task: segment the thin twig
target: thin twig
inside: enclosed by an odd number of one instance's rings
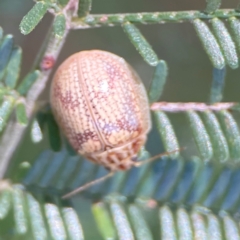
[[[212,111],[216,111],[227,110],[233,108],[237,103],[232,102],[224,103],[217,103],[210,105],[203,103],[191,102],[187,103],[183,103],[177,102],[178,103],[162,102],[155,102],[150,107],[152,111],[156,111],[173,112],[193,111],[201,111],[201,112],[210,110]]]
[[[213,18],[226,19],[232,17],[240,17],[240,12],[236,11],[232,9],[219,9],[212,14],[208,14],[201,11],[189,11],[167,12],[150,12],[136,13],[114,14],[92,14],[88,15],[84,18],[74,18],[71,24],[71,29],[77,29],[92,28],[106,26],[117,26],[121,25],[125,22],[137,23],[142,24],[154,24],[180,22],[188,22],[197,19],[208,20]]]

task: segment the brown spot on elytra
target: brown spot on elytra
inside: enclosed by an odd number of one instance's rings
[[[120,119],[116,120],[117,129],[118,127],[121,130],[125,130],[131,132],[138,132],[137,137],[142,131],[142,127],[141,129],[140,124],[138,120],[136,119],[135,119],[132,121],[127,120],[124,116],[122,119]]]
[[[103,60],[105,68],[104,69],[106,72],[109,79],[108,80],[109,86],[112,88],[116,87],[115,86],[114,82],[117,80],[122,78],[122,73],[119,68],[118,68],[113,64],[110,62]],[[118,77],[120,78],[117,78]]]
[[[98,136],[96,135],[97,134],[89,130],[87,130],[82,133],[78,133],[74,135],[74,139],[76,143],[77,142],[80,147],[81,145],[89,140],[98,141]]]
[[[60,84],[56,84],[54,90],[54,97],[60,100],[62,104],[62,106],[66,109],[70,109],[74,110],[72,109],[79,107],[79,103],[80,104],[78,100],[77,99],[73,100],[72,92],[70,91],[65,91],[65,93],[63,94],[59,85]]]

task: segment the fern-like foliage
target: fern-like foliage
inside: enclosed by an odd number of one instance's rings
[[[156,163],[154,168],[148,166],[144,169],[131,170],[128,174],[124,173],[114,177],[113,181],[106,182],[101,186],[95,186],[79,197],[72,199],[72,207],[68,207],[56,197],[65,187],[83,183],[93,177],[99,177],[105,170],[100,168],[96,170],[96,166],[77,157],[68,157],[66,151],[56,154],[49,151],[42,154],[23,181],[27,188],[32,189],[33,195],[29,194],[22,185],[11,186],[6,182],[0,197],[0,216],[3,221],[10,217],[14,220],[17,236],[32,238],[41,235],[43,239],[64,236],[68,239],[84,239],[83,235],[90,235],[84,227],[87,223],[82,212],[76,213],[77,206],[84,205],[85,199],[89,198],[93,204],[87,213],[95,219],[96,229],[92,226],[92,231],[99,231],[103,238],[114,238],[125,239],[127,235],[131,239],[152,239],[169,239],[173,238],[184,239],[196,238],[200,235],[200,239],[209,238],[217,235],[219,239],[239,238],[239,232],[238,215],[240,191],[235,191],[240,176],[239,171],[226,167],[218,169],[212,164],[205,165],[197,158],[187,161],[166,159]],[[114,191],[120,191],[122,195],[109,193]],[[56,223],[58,223],[58,231],[56,231]]]
[[[13,185],[11,186],[6,182],[0,197],[0,218],[3,224],[5,222],[5,228],[1,227],[1,236],[5,239],[16,239],[20,237],[27,239],[84,239],[81,225],[76,211],[71,207],[64,206],[56,200],[51,203],[46,203],[45,197],[40,195],[34,196],[24,190],[23,186],[19,185]],[[4,219],[9,220],[4,222]]]
[[[240,177],[238,169],[234,169],[230,166],[219,166],[218,162],[209,163],[207,164],[197,157],[188,160],[180,157],[173,159],[167,157],[154,163],[144,165],[139,168],[134,168],[127,172],[120,172],[115,174],[113,178],[92,187],[83,192],[81,195],[94,201],[101,200],[108,194],[112,192],[117,192],[131,199],[140,198],[145,198],[154,199],[160,202],[167,202],[177,206],[182,204],[187,207],[192,207],[197,204],[205,207],[216,213],[223,210],[228,212],[235,216],[238,214],[240,191],[236,189],[237,183],[237,179]],[[106,174],[107,170],[88,161],[79,156],[71,156],[67,149],[63,149],[61,152],[55,153],[49,150],[41,153],[27,174],[21,179],[15,179],[15,181],[22,181],[23,185],[37,195],[42,194],[49,196],[61,197],[65,193],[92,180],[96,179]],[[141,154],[141,159],[147,158],[149,155],[144,149]]]
[[[33,69],[23,80],[19,80],[22,53],[21,48],[14,46],[12,35],[5,35],[0,27],[0,125],[1,139],[14,139],[14,132],[11,127],[13,123],[28,126],[32,140],[31,147],[44,139],[49,141],[50,148],[46,148],[35,158],[31,158],[27,162],[18,155],[16,162],[9,164],[0,185],[0,224],[0,238],[7,239],[145,239],[239,239],[239,207],[240,191],[238,185],[240,177],[239,165],[240,157],[239,104],[234,102],[226,103],[222,102],[227,67],[235,70],[239,66],[240,32],[239,9],[219,9],[222,0],[206,0],[206,9],[199,11],[110,14],[91,14],[91,0],[41,0],[36,3],[23,18],[20,24],[20,31],[24,34],[29,34],[49,11],[54,17],[50,33]],[[75,153],[61,134],[51,112],[51,107],[46,104],[35,110],[35,102],[52,70],[69,30],[111,26],[120,25],[133,45],[147,64],[155,68],[154,75],[148,91],[150,108],[153,112],[153,122],[163,144],[162,151],[173,152],[156,161],[125,172],[118,172],[111,178],[82,192],[68,200],[63,200],[62,196],[72,190],[107,174],[107,170],[88,161]],[[195,30],[213,66],[213,76],[208,103],[179,103],[157,102],[161,97],[168,75],[167,62],[161,59],[136,25],[168,22],[179,23],[189,21]],[[188,155],[188,147],[183,144],[176,134],[177,130],[171,119],[177,115],[185,115],[185,127],[188,131],[195,144],[195,152]],[[139,161],[148,159],[151,155],[143,148],[139,154]],[[7,150],[13,146],[2,141]],[[175,151],[185,146],[185,150]]]
[[[0,127],[0,132],[3,131],[12,113],[15,109],[16,117],[20,124],[27,124],[27,120],[24,96],[37,78],[39,74],[39,71],[34,71],[30,73],[19,83],[18,81],[22,56],[22,51],[20,47],[14,46],[13,40],[13,36],[9,35],[3,36],[3,31],[0,27],[0,70],[1,90],[0,99],[1,103],[0,110],[0,116],[1,120]]]

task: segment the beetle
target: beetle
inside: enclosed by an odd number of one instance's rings
[[[150,111],[146,91],[143,84],[137,74],[127,62],[122,58],[114,54],[108,52],[97,50],[81,51],[71,56],[61,64],[56,72],[52,82],[50,100],[55,119],[73,147],[77,152],[93,162],[104,166],[111,171],[127,170],[132,167],[140,149],[145,143],[148,133],[151,128]]]

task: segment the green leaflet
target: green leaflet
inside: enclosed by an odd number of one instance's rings
[[[210,103],[214,103],[221,102],[223,97],[223,93],[225,85],[226,69],[226,67],[225,67],[221,69],[214,68],[213,71],[213,77],[211,89],[210,98]]]
[[[46,216],[46,220],[49,227],[50,233],[53,239],[58,239],[62,238],[63,239],[67,239],[67,233],[65,230],[64,226],[64,222],[61,216],[61,214],[60,210],[57,205],[51,203],[47,203],[44,205],[44,209]],[[56,223],[58,227],[56,229]]]
[[[2,132],[7,123],[7,122],[14,107],[14,99],[10,97],[6,98],[8,99],[3,100],[2,104],[0,106],[0,132]]]
[[[31,138],[34,143],[36,143],[40,142],[43,138],[43,134],[39,125],[38,121],[35,118],[34,120],[31,127]]]
[[[21,63],[22,55],[22,49],[19,47],[15,48],[14,48],[11,54],[11,55],[7,68],[6,72],[5,81],[6,86],[7,86],[12,89],[15,88],[20,72]]]
[[[2,102],[3,98],[8,94],[8,90],[5,88],[1,86],[0,89],[0,102]]]
[[[64,34],[66,26],[66,20],[64,15],[62,14],[58,14],[60,15],[57,15],[54,21],[53,26],[53,30],[56,36],[60,38],[62,38]]]
[[[7,188],[3,190],[2,190],[0,194],[0,217],[1,221],[3,219],[7,216],[9,210],[10,210],[12,206],[10,205],[12,205],[11,190]],[[3,185],[3,182],[2,183]]]
[[[194,138],[195,141],[202,159],[205,161],[208,161],[212,159],[213,155],[213,150],[209,135],[208,134],[204,125],[201,119],[197,113],[193,111],[187,111],[186,114],[190,124],[190,126],[192,130]]]
[[[188,240],[192,239],[193,232],[192,230],[191,221],[188,211],[183,208],[179,208],[178,210],[177,208],[176,219],[176,224],[178,228],[179,234],[179,239],[183,239]]]
[[[91,12],[92,0],[77,0],[79,1],[78,10],[78,17],[84,17],[89,14],[90,10]]]
[[[47,167],[43,173],[43,177],[39,180],[38,184],[41,188],[45,188],[53,184],[55,185],[55,178],[58,177],[59,177],[60,171],[61,173],[65,166],[66,153],[64,152],[63,154],[59,153],[57,153],[54,157],[54,161],[48,161],[48,163]]]
[[[169,207],[165,206],[164,206],[159,209],[160,228],[161,230],[161,239],[177,239],[176,230],[175,232],[176,227],[174,221],[174,217]],[[167,222],[169,224],[164,224]]]
[[[20,84],[17,89],[18,92],[22,95],[28,94],[27,93],[28,91],[31,87],[35,81],[36,81],[40,74],[40,71],[38,70],[36,70],[28,74],[27,75]]]
[[[28,225],[27,223],[28,221],[25,206],[24,202],[26,201],[25,197],[23,193],[20,189],[16,188],[17,189],[14,189],[12,197],[13,198],[13,202],[14,216],[16,230],[17,234],[26,234],[28,229]]]
[[[212,13],[216,11],[221,5],[222,0],[206,0],[207,4],[205,11],[207,13]]]
[[[0,80],[2,80],[4,76],[8,62],[10,58],[12,50],[13,44],[13,36],[11,35],[6,35],[3,40],[4,41],[0,42]]]
[[[61,209],[62,217],[66,227],[68,235],[70,240],[76,240],[74,239],[84,240],[84,236],[82,228],[78,214],[77,214],[75,209],[71,207],[65,207]]]
[[[199,19],[197,19],[193,21],[193,24],[202,43],[204,48],[210,59],[215,68],[222,69],[225,65],[225,61],[222,53],[217,41],[207,25],[201,20]]]
[[[230,25],[231,28],[234,35],[234,39],[236,43],[237,49],[238,47],[238,52],[240,52],[240,23],[239,19],[238,19],[234,17],[233,17],[229,19]]]
[[[225,231],[225,239],[238,239],[240,238],[239,231],[238,223],[232,218],[228,215],[226,214],[223,218],[223,227]]]
[[[219,240],[223,238],[222,236],[221,225],[221,220],[217,218],[214,214],[208,214],[207,218],[208,222],[208,232],[207,232],[210,240],[211,239],[219,239]]]
[[[29,171],[32,166],[30,162],[28,161],[22,161],[17,167],[16,173],[12,179],[12,181],[16,182],[20,180],[22,181],[26,175],[28,171]]]
[[[68,0],[58,0],[59,4],[63,6],[65,6],[68,2]]]
[[[35,199],[31,194],[26,194],[26,203],[28,206],[30,224],[32,229],[32,232],[36,240],[37,239],[46,239],[49,237],[45,226],[44,221],[45,220],[43,215],[41,212],[42,209],[41,208],[40,202]]]
[[[26,108],[24,104],[22,103],[21,103],[17,105],[16,108],[16,112],[17,120],[20,124],[25,125],[28,123],[28,120],[26,112]]]
[[[131,228],[131,226],[123,207],[120,202],[118,202],[114,199],[115,200],[110,200],[110,204],[109,205],[112,216],[115,225],[116,231],[117,229],[118,236],[120,240],[128,239],[130,240],[134,240],[134,237],[133,232]]]
[[[37,25],[41,20],[47,11],[49,6],[49,4],[45,2],[41,1],[39,2],[37,2],[29,12],[23,18],[20,24],[20,30],[22,34],[26,35],[30,33]]]
[[[211,20],[211,21],[215,35],[220,45],[225,58],[226,62],[230,67],[234,69],[238,68],[238,58],[235,45],[227,29],[222,21],[217,18],[215,18]]]
[[[199,237],[200,235],[200,239],[208,239],[208,233],[205,219],[203,214],[200,214],[200,213],[196,211],[196,212],[194,211],[191,215],[191,219],[193,226],[193,239],[195,239]]]
[[[168,70],[167,65],[165,61],[161,60],[157,65],[154,74],[148,93],[149,102],[151,103],[155,102],[159,99],[162,94],[163,89],[165,84],[168,72]]]
[[[219,119],[220,117],[220,122],[222,127],[229,146],[230,156],[231,160],[236,161],[234,162],[239,162],[240,158],[240,134],[237,122],[235,120],[232,115],[232,114],[227,111],[222,111],[218,113]]]
[[[175,151],[173,150],[179,149],[179,145],[172,125],[171,124],[169,119],[165,113],[161,111],[154,111],[154,115],[158,131],[161,137],[164,144],[165,150],[168,152]],[[179,153],[177,152],[172,154],[170,155],[174,157],[180,156],[179,155]]]
[[[229,158],[229,150],[227,142],[225,137],[223,133],[220,125],[214,113],[212,112],[202,112],[205,125],[209,134],[214,151],[215,160],[220,162],[224,162],[228,160]]]
[[[115,239],[116,237],[116,233],[114,230],[114,228],[110,214],[108,210],[104,204],[102,203],[95,203],[97,204],[93,204],[92,209],[93,214],[99,230],[104,238],[105,239]]]
[[[153,237],[148,225],[143,216],[143,214],[140,209],[136,205],[132,204],[128,208],[131,221],[133,223],[133,227],[136,234],[136,239],[139,240],[153,240]]]
[[[158,63],[158,58],[156,54],[153,50],[151,46],[144,37],[141,33],[137,27],[132,24],[128,22],[129,23],[124,23],[123,26],[124,31],[125,31],[132,43],[143,58],[148,64],[152,66],[156,66]]]
[[[41,155],[37,157],[38,161],[30,169],[28,173],[23,181],[23,184],[26,186],[33,184],[33,185],[38,184],[44,173],[48,167],[49,161],[50,159],[51,161],[52,154],[50,151],[46,151],[41,154]]]

